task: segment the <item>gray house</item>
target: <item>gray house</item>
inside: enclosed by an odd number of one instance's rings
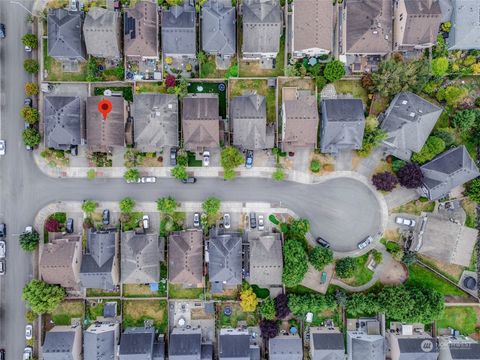
[[[270,126],[267,127],[266,108],[266,100],[264,96],[256,94],[245,94],[247,95],[233,97],[230,103],[230,118],[232,123],[233,139],[233,145],[245,149],[251,150],[268,149],[274,147],[274,128]]]
[[[86,252],[83,256],[80,272],[80,281],[83,288],[94,288],[108,290],[112,290],[118,283],[118,255],[117,251],[118,241],[118,234],[115,229],[103,230],[94,230],[90,229],[87,234],[87,248]]]
[[[163,335],[156,335],[153,327],[148,328],[128,328],[122,333],[120,342],[119,353],[119,360],[163,360],[165,357],[165,344]]]
[[[168,245],[168,268],[169,282],[175,284],[180,284],[185,288],[200,288],[204,286],[203,275],[204,266],[203,259],[203,230],[184,230],[186,231],[172,232],[169,236]]]
[[[175,327],[170,334],[169,341],[169,359],[174,360],[212,360],[211,343],[206,343],[202,344],[202,330],[199,326],[190,328],[184,327]]]
[[[53,9],[49,10],[47,21],[48,35],[48,55],[58,61],[86,61],[86,53],[82,30],[83,24],[83,12],[77,11],[71,11],[61,8],[59,9]]]
[[[208,243],[209,261],[208,265],[209,279],[212,286],[212,292],[222,292],[225,287],[232,286],[239,286],[242,282],[242,246],[243,238],[241,233],[229,233],[227,234],[212,234]]]
[[[479,18],[480,6],[480,2],[476,0],[452,0],[451,3],[453,8],[451,19],[452,27],[447,40],[448,50],[459,50],[480,49],[480,23]]]
[[[245,59],[250,59],[259,60],[263,58],[268,58],[272,59],[276,57],[280,47],[280,40],[283,30],[283,14],[281,9],[277,0],[245,0],[242,5],[243,33],[242,56]]]
[[[424,176],[422,190],[426,197],[432,200],[436,200],[448,194],[452,189],[465,183],[479,176],[480,172],[474,161],[471,157],[464,145],[446,151],[421,167],[422,172]]]
[[[341,332],[338,327],[310,327],[310,358],[313,360],[345,360],[345,345],[344,336]]]
[[[303,344],[302,340],[298,334],[296,335],[279,335],[273,338],[269,339],[268,345],[269,353],[269,360],[303,360]]]
[[[106,9],[98,7],[92,7],[86,14],[83,30],[87,52],[90,55],[101,58],[112,59],[119,59],[121,56],[121,23],[120,12],[109,9]]]
[[[223,0],[208,0],[202,8],[202,49],[206,54],[215,55],[221,60],[230,62],[231,57],[236,53],[236,13],[235,8],[231,6],[231,2]]]
[[[134,140],[136,148],[143,152],[155,152],[160,151],[166,147],[178,146],[179,142],[178,95],[172,94],[146,93],[135,95],[134,101],[132,107],[132,112],[134,120]]]
[[[225,360],[229,359],[234,360],[260,360],[260,351],[258,343],[250,340],[251,336],[247,330],[227,329],[221,329],[220,331],[218,343],[218,356],[219,360]]]
[[[196,15],[195,8],[186,1],[183,5],[173,6],[166,10],[162,9],[162,24],[161,28],[162,40],[162,49],[164,57],[180,57],[185,56],[195,58],[197,50],[196,45]]]
[[[367,359],[372,360],[385,360],[385,344],[383,322],[375,318],[362,318],[354,320],[347,319],[347,346],[348,360],[363,360]]]
[[[410,92],[402,92],[395,96],[386,112],[380,117],[380,128],[386,131],[388,135],[383,142],[387,149],[388,153],[406,161],[410,160],[413,152],[419,152],[422,148],[436,123],[443,110],[439,107]]]
[[[322,119],[321,132],[321,151],[324,153],[330,153],[335,154],[343,150],[349,151],[354,150],[358,150],[362,147],[365,124],[364,109],[361,99],[324,99],[321,104]]]
[[[46,96],[44,99],[44,118],[45,134],[44,139],[46,147],[61,150],[70,150],[73,146],[81,145],[84,129],[81,101],[80,97],[66,96]]]
[[[480,343],[467,336],[460,335],[454,336],[450,336],[447,335],[438,337],[440,352],[438,360],[478,360],[480,352]]]
[[[154,233],[136,234],[135,231],[122,232],[121,251],[121,282],[127,284],[143,284],[158,283],[160,276],[160,261],[164,261],[164,241],[159,239],[158,233]]]
[[[431,335],[425,332],[423,324],[404,324],[396,322],[392,322],[390,325],[390,330],[386,334],[390,350],[390,356],[391,360],[408,360],[412,359],[433,360],[437,360],[439,355],[439,351],[436,339],[432,338]]]
[[[249,239],[250,247],[250,276],[249,283],[258,285],[261,287],[268,287],[273,285],[282,286],[283,261],[282,244],[281,234],[277,233],[272,233],[270,234],[265,234]]]
[[[46,333],[44,342],[42,348],[42,355],[44,360],[81,360],[82,344],[82,330],[80,324],[76,326],[56,326]]]
[[[84,332],[83,337],[83,360],[110,360],[115,359],[118,343],[120,333],[119,329],[120,327],[118,323],[105,323],[95,322],[88,327]]]

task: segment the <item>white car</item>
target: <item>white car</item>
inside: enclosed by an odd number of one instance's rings
[[[401,217],[396,217],[395,220],[396,224],[401,225],[407,226],[410,227],[414,227],[416,224],[415,220],[411,219],[409,219]]]
[[[149,217],[148,215],[144,215],[142,219],[142,225],[145,230],[149,228]]]
[[[31,324],[27,324],[25,328],[25,336],[26,340],[31,340],[33,337],[33,326]]]
[[[33,355],[33,351],[32,347],[28,346],[26,347],[25,348],[23,354],[23,360],[27,360],[31,359]]]
[[[209,166],[210,160],[210,152],[208,151],[204,151],[203,154],[203,166]]]
[[[33,228],[32,226],[28,226],[26,227],[24,232],[27,233],[31,233],[33,232]]]
[[[152,176],[148,176],[150,177],[141,177],[140,179],[141,183],[156,183],[156,177]]]
[[[25,48],[25,52],[32,52],[32,48],[28,46],[25,46],[24,50]]]
[[[193,226],[196,227],[200,227],[200,214],[198,213],[194,213],[193,220]]]
[[[361,241],[357,246],[359,250],[366,248],[373,240],[371,236],[368,236],[368,237]]]
[[[5,258],[6,256],[6,245],[5,241],[1,240],[0,241],[0,258]]]
[[[262,215],[258,215],[258,230],[263,231],[265,227],[264,224],[264,216]]]
[[[230,215],[231,214],[225,213],[223,217],[223,224],[225,229],[229,229],[231,225],[230,219]]]
[[[1,156],[5,155],[6,149],[5,140],[0,140],[0,156]]]

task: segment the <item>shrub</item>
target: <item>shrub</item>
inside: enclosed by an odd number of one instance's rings
[[[240,305],[243,311],[246,312],[251,312],[255,311],[256,308],[259,302],[259,301],[256,295],[253,291],[253,290],[249,285],[248,287],[242,290],[240,296]]]
[[[343,278],[347,278],[352,277],[357,268],[357,263],[355,259],[350,257],[346,257],[341,259],[336,262],[335,270],[338,277]]]
[[[37,123],[39,119],[39,111],[36,109],[29,106],[25,106],[21,109],[20,113],[21,117],[25,119],[25,120],[28,124],[33,125]]]
[[[467,89],[454,86],[448,86],[445,90],[445,101],[446,101],[448,105],[456,107],[467,95],[468,94]]]
[[[127,170],[126,170],[123,176],[126,182],[137,182],[140,177],[139,172],[137,169],[131,168]]]
[[[279,225],[280,223],[280,221],[276,218],[274,214],[270,214],[269,217],[270,222],[271,222],[276,225]]]
[[[38,95],[39,91],[38,85],[36,83],[30,82],[25,84],[25,93],[27,97],[31,96]]]
[[[29,73],[34,74],[38,72],[39,70],[39,62],[33,59],[27,59],[25,60],[24,61],[24,70]]]
[[[466,110],[458,111],[455,115],[453,119],[454,126],[458,129],[463,133],[469,133],[476,124],[477,118],[480,120],[480,110],[477,109],[473,110],[468,109]]]
[[[95,169],[89,169],[87,172],[87,179],[90,180],[94,180],[96,177],[96,173]]]
[[[231,65],[227,70],[226,75],[225,73],[225,78],[228,79],[232,77],[238,77],[239,70],[238,65]]]
[[[323,76],[317,76],[315,79],[316,84],[317,88],[318,91],[322,90],[327,84],[327,81],[325,77]]]
[[[269,297],[268,296],[262,303],[260,307],[260,312],[263,317],[268,320],[274,320],[276,315],[275,306],[274,300]]]
[[[48,232],[58,232],[60,229],[60,224],[58,220],[51,218],[50,218],[46,220],[45,225],[45,230]]]
[[[439,57],[437,58],[432,60],[431,64],[432,72],[433,76],[440,77],[444,76],[447,73],[449,64],[448,59],[447,57]]]
[[[132,212],[135,206],[135,201],[132,199],[128,197],[126,197],[121,200],[119,204],[120,211],[123,213],[128,214]]]
[[[321,271],[322,271],[324,267],[333,261],[333,251],[328,248],[318,246],[309,252],[309,260],[310,262],[316,270]]]
[[[26,146],[35,147],[39,145],[41,141],[41,136],[38,130],[34,128],[26,128],[28,129],[24,129],[22,133],[22,137],[23,141]]]
[[[469,199],[475,202],[480,203],[480,178],[476,178],[469,182],[466,187],[465,195],[467,195]]]
[[[313,294],[303,294],[302,295],[290,294],[288,297],[288,304],[290,309],[292,313],[297,316],[305,316],[306,313],[311,312],[317,314],[322,311],[327,310],[332,310],[336,308],[336,303],[334,297],[328,295],[318,294]]]
[[[92,200],[85,200],[82,204],[81,208],[84,213],[89,214],[94,213],[98,206],[98,204],[96,201]]]
[[[321,170],[321,163],[317,160],[312,160],[310,164],[310,169],[312,172],[317,173]]]
[[[392,161],[392,170],[396,173],[402,168],[406,165],[406,161],[398,159],[396,159]]]
[[[398,180],[396,176],[392,173],[388,171],[380,173],[373,175],[372,180],[373,185],[375,186],[377,190],[386,191],[391,191],[395,188],[398,183]]]
[[[38,47],[38,41],[37,36],[31,33],[28,33],[24,35],[21,40],[22,40],[22,44],[31,48],[32,49],[37,49]]]
[[[285,174],[282,168],[281,167],[277,167],[277,169],[273,172],[272,176],[273,180],[278,181],[283,181],[285,178]]]
[[[20,235],[19,240],[21,248],[25,251],[30,252],[35,250],[38,245],[40,238],[38,233],[34,229],[33,231],[29,233],[25,232]]]
[[[280,294],[274,299],[276,316],[279,319],[283,319],[287,317],[290,313],[290,310],[288,306],[288,299],[287,295],[283,294]]]
[[[175,87],[176,83],[176,79],[174,75],[170,74],[168,74],[165,78],[165,87],[168,88]]]
[[[451,132],[443,130],[437,130],[439,131],[435,131],[432,135],[436,137],[440,138],[444,141],[446,148],[450,148],[451,146],[455,145],[455,138],[453,134]]]
[[[277,336],[279,332],[279,326],[277,322],[276,321],[264,319],[260,321],[260,329],[262,338],[266,341]]]
[[[400,185],[401,185],[407,188],[417,188],[421,186],[423,178],[423,174],[420,168],[417,164],[412,163],[408,163],[401,169],[397,173],[397,177],[399,181]]]
[[[434,136],[429,136],[429,137],[419,153],[413,153],[412,160],[417,163],[423,164],[432,159],[437,155],[444,151],[446,147],[445,142],[441,138]]]
[[[188,178],[188,173],[187,175],[186,167],[178,164],[176,166],[171,169],[171,175],[177,179],[179,180],[183,180]]]
[[[448,32],[446,33],[450,32],[452,25],[453,24],[449,21],[445,22],[441,24],[441,30],[444,32]]]
[[[283,250],[284,262],[284,266],[282,278],[283,282],[287,287],[291,287],[296,286],[301,283],[308,269],[307,260],[307,256],[304,248],[301,242],[296,240],[287,238],[284,244]]]
[[[327,64],[324,71],[324,75],[325,79],[331,82],[341,79],[345,74],[345,67],[343,63],[338,60],[333,60]]]
[[[227,180],[231,179],[235,177],[235,172],[232,170],[244,163],[244,158],[241,152],[237,148],[232,146],[228,146],[221,150],[221,165],[224,169],[224,178]]]

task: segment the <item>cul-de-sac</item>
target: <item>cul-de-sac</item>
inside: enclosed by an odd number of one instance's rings
[[[0,0],[0,360],[480,360],[480,0]]]

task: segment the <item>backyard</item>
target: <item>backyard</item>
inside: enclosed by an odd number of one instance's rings
[[[220,327],[223,328],[230,327],[235,328],[239,326],[239,322],[245,322],[247,326],[255,326],[258,322],[258,316],[257,312],[243,312],[239,304],[237,303],[222,303],[217,305],[218,316]],[[230,315],[225,315],[225,308],[227,307],[230,309],[231,313]]]
[[[86,292],[86,296],[94,298],[95,297],[118,297],[120,296],[120,292],[118,291],[107,291],[100,289],[87,288]]]
[[[285,87],[294,87],[300,90],[309,90],[313,92],[315,91],[315,85],[313,79],[301,78],[278,78],[278,82],[277,86],[278,90],[278,101],[279,107],[281,107],[282,101],[282,89]]]
[[[68,301],[69,300],[61,302],[54,311],[50,314],[53,321],[56,325],[71,325],[71,319],[80,319],[80,322],[84,315],[84,302],[80,300],[76,300]]]
[[[95,301],[88,300],[86,301],[85,316],[86,318],[91,321],[95,321],[98,317],[103,317],[103,313],[106,301],[107,302],[112,301],[117,302],[117,309],[118,313],[121,309],[121,307],[120,300],[109,300]]]
[[[363,100],[364,105],[368,107],[370,101],[368,98],[368,94],[367,90],[362,87],[360,80],[338,80],[333,83],[338,94],[352,94],[354,98],[359,98]]]
[[[149,285],[143,284],[123,284],[123,296],[126,297],[138,298],[147,297],[159,297],[160,295],[157,291],[153,291],[151,290]]]
[[[203,78],[217,79],[224,78],[227,72],[227,70],[221,70],[216,67],[215,55],[208,55],[210,56],[206,56],[206,58],[205,62],[202,62],[200,66],[201,70],[200,71],[200,77]],[[237,65],[236,55],[233,58],[230,66],[234,66]]]
[[[222,118],[226,118],[227,105],[226,94],[227,88],[226,90],[227,84],[224,82],[190,82],[188,88],[188,93],[211,93],[218,94],[219,102],[219,113]]]
[[[268,87],[268,82],[264,79],[229,79],[229,97],[230,99],[235,96],[239,96],[243,95],[245,91],[254,91],[258,94],[266,97],[266,102],[267,122],[271,124],[275,123],[276,119],[276,97],[275,88]]]
[[[446,296],[460,296],[464,297],[467,296],[464,292],[456,287],[445,280],[439,277],[430,271],[416,264],[414,264],[409,267],[409,276],[406,285],[416,285],[434,289]]]
[[[456,330],[459,330],[461,334],[466,335],[470,335],[475,332],[477,325],[478,319],[478,315],[474,307],[462,306],[460,307],[446,307],[441,318],[437,320],[436,324],[438,329],[451,327]]]
[[[123,328],[134,327],[140,327],[144,326],[144,320],[152,320],[153,324],[157,331],[163,333],[167,330],[168,322],[167,300],[128,300],[123,302]]]
[[[180,284],[169,284],[168,288],[169,296],[170,299],[203,299],[203,295],[204,289],[202,288],[185,288]]]
[[[48,40],[43,38],[43,55],[44,69],[46,73],[45,79],[49,81],[86,81],[87,73],[87,62],[85,61],[79,64],[79,72],[64,72],[62,68],[62,64],[54,59],[48,55]]]
[[[95,87],[94,90],[94,95],[99,96],[99,95],[103,95],[105,90],[110,90],[113,92],[117,92],[122,93],[123,97],[126,101],[133,102],[133,90],[131,86],[107,86],[105,87]]]
[[[157,92],[158,93],[162,93],[166,94],[167,92],[166,87],[163,82],[137,82],[135,86],[135,93],[153,93]]]
[[[275,68],[270,70],[268,69],[262,69],[259,61],[245,60],[240,60],[239,71],[239,77],[270,77],[283,76],[285,64],[284,65],[285,55],[285,36],[281,36],[280,41],[279,51],[277,54],[275,61]]]

